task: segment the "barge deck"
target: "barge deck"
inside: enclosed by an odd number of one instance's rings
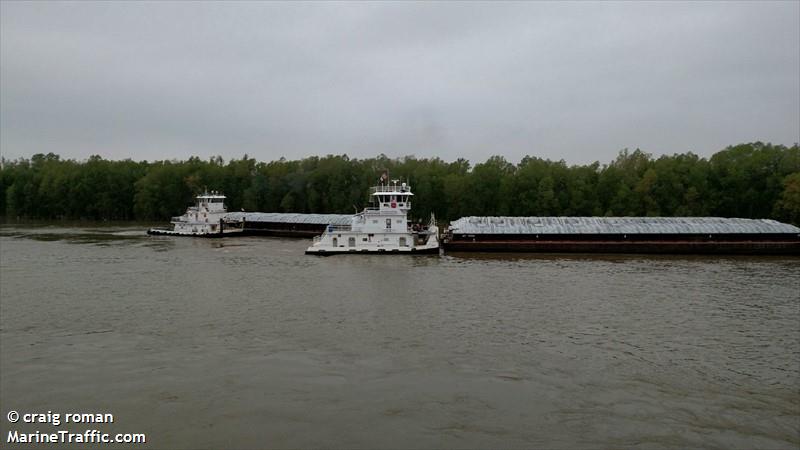
[[[242,229],[242,235],[253,236],[253,235],[287,237],[311,238],[324,232],[329,225],[345,225],[350,223],[352,215],[332,214],[271,213],[249,212],[233,212],[226,215],[226,220],[236,223]]]
[[[448,251],[494,252],[600,253],[665,254],[757,254],[800,255],[800,228],[772,220],[701,217],[464,217],[450,223],[445,235],[442,246]]]

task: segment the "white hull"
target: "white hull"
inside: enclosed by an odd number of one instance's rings
[[[407,248],[403,249],[399,248],[385,249],[387,248],[371,249],[365,249],[367,248],[357,249],[354,248],[350,249],[342,248],[336,249],[312,248],[306,249],[306,254],[323,255],[348,254],[363,254],[367,253],[376,254],[439,254],[439,247],[435,247],[433,248]]]
[[[405,253],[409,254],[428,253],[438,253],[439,249],[438,230],[434,228],[423,233],[370,233],[339,231],[327,231],[322,235],[314,239],[314,243],[306,250],[306,254],[342,254],[383,253]]]
[[[322,256],[329,255],[361,255],[366,253],[389,254],[405,254],[409,255],[432,254],[439,254],[439,247],[434,248],[420,248],[404,249],[396,248],[390,249],[380,248],[376,250],[371,250],[363,248],[358,250],[353,248],[349,249],[342,248],[335,250],[331,249],[327,250],[322,248],[318,249],[309,248],[306,252],[307,255],[318,255]]]

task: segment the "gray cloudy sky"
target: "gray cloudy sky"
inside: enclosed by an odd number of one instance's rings
[[[497,153],[515,162],[527,154],[574,163],[609,162],[622,147],[639,148],[657,154],[691,151],[706,156],[731,144],[759,140],[790,145],[800,140],[800,1],[778,2],[642,3],[582,2],[438,3],[118,2],[4,2],[0,3],[0,153],[8,159],[49,151],[80,160],[96,153],[108,158],[156,159],[219,155],[227,159],[247,153],[261,160],[345,152],[352,157],[415,155],[481,161]]]

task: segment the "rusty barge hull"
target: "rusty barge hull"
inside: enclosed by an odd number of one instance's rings
[[[479,236],[472,238],[451,238],[444,241],[443,246],[446,251],[461,252],[530,252],[553,253],[609,253],[632,254],[712,254],[735,255],[791,255],[800,256],[800,239],[796,238],[777,237],[766,239],[762,237],[732,236],[723,236],[712,238],[705,236],[660,236],[656,239],[644,236],[630,237],[620,237],[572,236],[566,235],[526,239],[520,236],[509,237]]]
[[[246,236],[267,236],[286,237],[309,238],[322,234],[328,225],[312,224],[300,224],[273,222],[245,222],[241,235]]]

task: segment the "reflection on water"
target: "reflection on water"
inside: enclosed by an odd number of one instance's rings
[[[110,411],[119,419],[107,432],[147,432],[151,448],[372,447],[493,447],[602,448],[609,447],[798,448],[800,441],[800,264],[793,258],[506,254],[450,254],[443,256],[371,255],[305,256],[306,240],[243,237],[216,239],[148,237],[143,226],[47,226],[0,227],[0,394],[4,411]],[[6,436],[9,423],[1,421],[0,432]]]

